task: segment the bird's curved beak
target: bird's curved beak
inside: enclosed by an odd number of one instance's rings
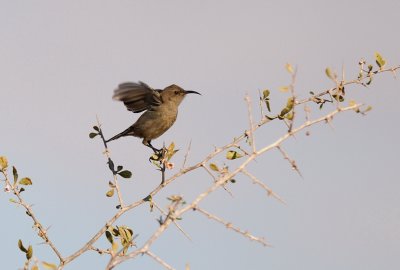
[[[201,95],[199,92],[190,90],[185,90],[185,94],[196,94]]]

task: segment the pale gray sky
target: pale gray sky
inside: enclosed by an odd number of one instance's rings
[[[225,144],[248,127],[244,97],[247,92],[256,100],[258,91],[270,87],[275,98],[279,97],[278,87],[290,82],[284,66],[288,61],[298,67],[297,93],[304,97],[311,91],[333,86],[323,73],[327,65],[340,71],[343,64],[349,77],[355,76],[360,57],[372,61],[374,52],[378,51],[393,65],[400,63],[398,24],[400,2],[396,0],[371,1],[69,1],[0,1],[0,106],[1,124],[0,155],[6,155],[22,176],[30,176],[35,184],[23,194],[44,224],[51,227],[50,236],[65,256],[80,248],[113,214],[116,200],[104,197],[110,175],[105,164],[100,140],[89,140],[88,135],[98,114],[108,138],[127,127],[137,119],[119,103],[111,100],[113,90],[119,82],[141,80],[158,89],[174,83],[201,92],[203,96],[189,96],[181,106],[177,124],[153,144],[174,141],[182,149],[175,160],[179,164],[182,160],[185,147],[192,141],[190,164],[199,161],[217,145]],[[352,113],[335,118],[332,128],[325,125],[312,128],[310,137],[299,135],[284,147],[297,162],[304,176],[299,178],[277,152],[259,158],[251,168],[253,173],[268,184],[289,203],[283,205],[267,197],[242,176],[233,187],[234,199],[222,190],[201,204],[204,208],[260,236],[265,236],[275,247],[263,248],[198,215],[185,215],[182,225],[193,238],[192,243],[173,227],[154,246],[153,251],[179,270],[188,262],[192,269],[396,269],[400,267],[400,184],[398,174],[399,133],[398,118],[399,82],[387,73],[375,79],[370,89],[349,88],[347,92],[358,101],[370,104],[375,108],[366,118]],[[57,259],[32,231],[31,222],[21,209],[8,202],[9,194],[0,193],[3,235],[0,248],[2,270],[22,268],[24,257],[17,247],[18,239],[33,245],[36,257],[54,263]],[[136,201],[159,183],[159,175],[147,161],[150,151],[136,138],[126,138],[110,144],[114,160],[134,172],[134,179],[123,182],[125,200]],[[183,178],[159,195],[158,202],[166,205],[164,198],[172,194],[183,194],[189,199],[202,190],[210,180],[202,171]],[[118,224],[130,225],[139,236],[139,245],[156,227],[157,213],[149,214],[147,206],[121,219]],[[89,252],[66,269],[103,269],[108,258]],[[259,145],[270,143],[286,130],[279,122],[263,127],[257,135]],[[162,269],[159,265],[144,256],[122,265],[117,269]]]

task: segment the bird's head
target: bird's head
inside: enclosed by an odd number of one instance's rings
[[[196,94],[201,95],[199,92],[190,90],[185,90],[180,87],[177,85],[174,84],[167,87],[162,91],[161,96],[163,101],[166,102],[173,102],[177,105],[179,105],[187,94]]]

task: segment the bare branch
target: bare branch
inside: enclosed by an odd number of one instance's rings
[[[280,151],[280,153],[283,155],[284,159],[288,160],[288,161],[290,164],[292,169],[296,171],[302,179],[303,177],[297,165],[295,160],[291,159],[288,154],[284,151],[280,145],[279,145],[275,147]]]
[[[244,174],[250,178],[253,182],[253,183],[258,185],[262,187],[263,189],[267,191],[267,195],[275,198],[279,201],[284,204],[286,204],[286,202],[270,188],[264,183],[258,179],[253,175],[250,173],[245,169],[243,169],[242,172]]]
[[[7,185],[12,188],[11,189],[11,190],[18,200],[17,203],[25,208],[27,215],[32,219],[33,223],[33,227],[38,230],[38,236],[44,240],[46,245],[47,243],[51,248],[58,258],[60,262],[60,265],[64,264],[65,260],[61,254],[53,243],[50,239],[47,231],[39,221],[35,214],[34,213],[31,206],[22,198],[20,191],[16,185],[12,185],[8,175],[7,170],[3,169],[5,170],[1,170],[1,173],[4,175],[6,184]]]
[[[265,246],[272,246],[266,242],[265,239],[258,237],[254,236],[247,231],[244,231],[232,225],[232,223],[228,222],[227,222],[216,216],[200,208],[197,207],[193,209],[201,213],[207,217],[208,218],[218,222],[219,223],[223,224],[226,228],[234,231],[253,241],[259,242],[260,243]]]
[[[152,258],[159,263],[165,268],[169,270],[174,270],[174,268],[168,264],[163,260],[159,257],[155,255],[155,254],[148,250],[144,253],[147,255]]]
[[[250,139],[253,152],[253,153],[256,152],[256,148],[254,136],[254,127],[252,113],[252,109],[250,97],[246,94],[245,98],[246,104],[247,102],[248,114],[249,128],[246,134],[248,135]]]

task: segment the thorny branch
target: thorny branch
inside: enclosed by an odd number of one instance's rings
[[[235,227],[232,223],[228,222],[225,221],[217,216],[210,213],[198,207],[197,207],[192,210],[194,210],[200,212],[208,218],[218,222],[219,223],[223,224],[226,228],[234,231],[253,241],[259,242],[260,243],[265,246],[270,246],[272,245],[268,244],[266,240],[262,238],[254,236],[247,231],[244,231],[239,228]]]
[[[136,249],[125,255],[111,256],[111,257],[106,269],[112,269],[117,265],[129,259],[135,258],[139,255],[146,255],[152,258],[161,264],[165,269],[174,269],[149,250],[152,245],[167,229],[172,222],[180,229],[176,221],[177,218],[181,218],[185,213],[191,210],[196,210],[211,219],[223,224],[228,228],[252,240],[268,245],[263,239],[253,236],[249,233],[238,228],[218,217],[207,212],[198,206],[200,202],[219,188],[224,186],[228,181],[234,178],[237,174],[241,173],[247,176],[255,183],[268,192],[266,193],[272,196],[284,203],[284,201],[265,184],[247,171],[247,166],[259,156],[275,148],[277,148],[282,154],[298,172],[300,174],[294,162],[281,147],[282,143],[297,133],[313,125],[323,122],[329,123],[336,114],[351,110],[358,110],[362,104],[353,104],[344,108],[337,106],[335,110],[321,117],[314,120],[310,120],[308,112],[306,120],[302,125],[294,128],[292,120],[288,132],[283,135],[274,142],[264,147],[257,149],[254,142],[254,134],[256,130],[271,120],[265,116],[255,125],[252,118],[252,114],[249,97],[245,96],[248,106],[249,122],[250,128],[238,137],[234,138],[232,142],[217,148],[201,161],[189,167],[185,167],[187,156],[185,154],[185,160],[182,169],[164,181],[149,193],[147,197],[126,205],[123,201],[117,177],[113,171],[115,188],[117,191],[120,208],[82,247],[68,257],[63,257],[49,238],[47,232],[39,222],[32,210],[30,205],[23,200],[18,189],[11,184],[6,171],[1,170],[6,179],[6,184],[12,187],[12,191],[18,199],[17,203],[23,206],[32,219],[40,237],[44,239],[58,257],[60,261],[58,269],[63,269],[64,266],[78,257],[87,251],[94,250],[100,253],[113,255],[109,250],[104,250],[93,247],[93,245],[105,232],[114,223],[123,215],[127,212],[145,203],[149,202],[148,198],[151,198],[158,194],[161,190],[183,175],[191,172],[201,167],[205,168],[207,172],[211,173],[207,167],[207,163],[218,155],[225,151],[235,147],[241,149],[239,144],[245,139],[250,137],[252,150],[250,154],[244,150],[245,158],[238,167],[231,171],[221,174],[217,177],[211,174],[214,179],[213,183],[205,190],[189,203],[185,205],[180,204],[180,200],[174,201],[166,214],[160,207],[156,206],[166,217],[157,229],[141,247]],[[309,102],[313,102],[326,95],[331,96],[341,86],[353,84],[361,84],[365,87],[364,78],[345,82],[344,77],[340,85],[313,95],[311,97],[300,100],[295,100],[295,107]],[[105,154],[108,160],[111,161],[106,141],[102,133],[98,119],[99,133],[105,148]],[[372,72],[374,74],[385,72],[395,72],[400,66],[392,68],[382,69]],[[293,74],[292,83],[293,87],[295,76]],[[294,90],[292,89],[292,95],[294,98]],[[189,145],[188,154],[190,149]]]
[[[0,171],[4,175],[5,179],[6,186],[10,187],[13,194],[17,197],[18,201],[15,202],[17,203],[25,208],[26,212],[27,215],[32,218],[33,223],[33,227],[38,230],[38,236],[44,240],[46,245],[47,244],[48,244],[57,256],[60,262],[60,265],[63,265],[65,261],[63,257],[56,247],[50,239],[47,231],[39,221],[35,214],[34,213],[31,206],[23,199],[17,186],[12,184],[7,173],[6,169]]]

